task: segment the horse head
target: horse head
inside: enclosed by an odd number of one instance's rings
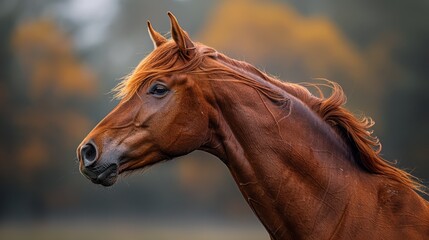
[[[130,76],[117,87],[117,94],[121,101],[88,135],[77,148],[77,153],[80,165],[80,171],[93,182],[107,186],[113,185],[120,173],[141,168],[188,153],[200,147],[207,140],[209,123],[208,110],[205,105],[202,90],[196,82],[196,78],[187,74],[187,70],[195,68],[198,60],[190,61],[196,53],[197,47],[178,23],[174,15],[168,12],[171,22],[171,31],[172,39],[168,40],[154,30],[148,21],[148,30],[155,47],[154,51],[142,60]]]

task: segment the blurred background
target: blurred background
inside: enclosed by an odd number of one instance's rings
[[[0,2],[0,239],[270,239],[241,196],[226,167],[216,158],[201,152],[197,152],[121,179],[116,185],[107,189],[93,184],[79,174],[75,151],[76,147],[97,122],[117,104],[109,91],[153,49],[146,28],[146,21],[150,20],[159,33],[168,34],[170,22],[165,12],[172,11],[194,40],[204,43],[232,57],[249,62],[285,81],[298,82],[312,81],[316,78],[323,77],[339,82],[344,88],[349,100],[347,105],[354,113],[371,115],[376,121],[375,132],[383,144],[383,156],[424,180],[429,180],[429,147],[427,138],[429,134],[429,46],[429,2],[424,0],[407,1],[391,0],[271,0],[267,1],[235,0],[223,1],[201,0],[160,0],[156,1],[118,0],[5,0]]]

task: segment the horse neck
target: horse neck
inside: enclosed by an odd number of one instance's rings
[[[294,239],[305,238],[305,234],[315,234],[319,231],[325,231],[329,224],[335,225],[341,217],[341,213],[346,207],[351,195],[350,189],[344,182],[347,178],[356,179],[356,166],[350,162],[351,152],[337,134],[300,101],[292,96],[289,97],[291,106],[289,112],[276,106],[253,89],[238,83],[227,83],[213,82],[212,88],[216,89],[214,109],[218,112],[212,118],[212,134],[210,140],[202,149],[212,153],[222,159],[228,167],[239,188],[249,205],[264,225],[273,239]],[[323,217],[323,227],[317,222]],[[356,185],[358,181],[350,181],[350,185]]]

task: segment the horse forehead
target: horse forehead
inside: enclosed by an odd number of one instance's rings
[[[174,74],[168,74],[167,77],[169,77],[173,80],[175,85],[188,85],[193,84],[193,81],[189,81],[189,76],[187,76],[187,74],[178,72],[180,73]]]

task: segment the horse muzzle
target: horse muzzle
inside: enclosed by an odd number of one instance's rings
[[[118,176],[118,164],[113,161],[111,161],[100,159],[100,155],[96,145],[96,144],[91,140],[86,143],[81,145],[78,149],[78,157],[80,164],[80,172],[91,181],[96,184],[100,184],[104,186],[109,186],[113,185],[116,181]]]

